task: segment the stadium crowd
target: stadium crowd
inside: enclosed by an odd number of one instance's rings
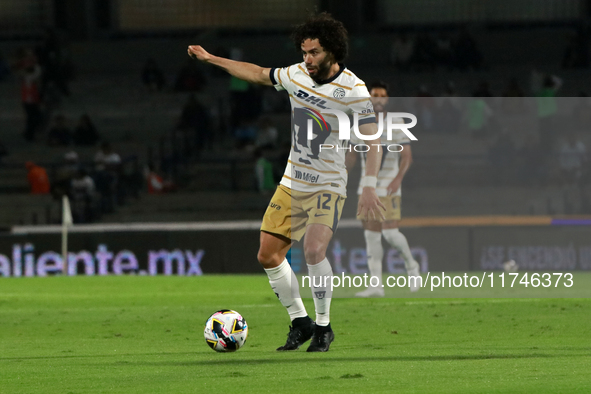
[[[181,63],[176,76],[167,75],[153,58],[147,58],[139,72],[139,81],[148,95],[175,94],[186,98],[178,116],[168,130],[163,130],[159,141],[146,141],[147,158],[141,160],[136,154],[117,154],[95,126],[90,114],[80,113],[73,129],[63,110],[73,93],[70,85],[75,75],[75,69],[67,42],[58,31],[49,29],[36,47],[20,49],[10,62],[0,55],[0,83],[6,83],[10,73],[18,78],[25,117],[23,136],[30,144],[43,144],[57,152],[68,151],[60,160],[41,164],[46,167],[52,195],[68,194],[74,202],[77,223],[98,220],[103,213],[113,212],[131,196],[138,197],[142,192],[163,193],[182,189],[187,183],[191,168],[209,162],[212,152],[224,152],[220,158],[229,162],[248,162],[252,167],[252,189],[267,194],[281,176],[289,150],[288,129],[275,121],[278,114],[283,117],[289,110],[289,102],[275,95],[272,88],[255,87],[234,78],[227,79],[223,74],[206,73],[194,62]],[[567,133],[557,133],[556,101],[565,82],[558,76],[532,69],[529,78],[508,77],[502,89],[493,88],[487,79],[487,64],[475,40],[466,28],[449,32],[400,32],[392,35],[389,63],[382,67],[398,75],[434,73],[441,76],[435,85],[432,78],[416,86],[414,94],[393,91],[396,97],[404,93],[399,110],[416,113],[420,121],[416,129],[418,133],[448,135],[463,133],[473,140],[487,143],[489,164],[496,169],[491,181],[498,185],[511,182],[541,187],[556,185],[581,188],[591,184],[584,130],[588,130],[590,107],[585,88],[581,87],[574,115],[574,127]],[[588,68],[589,30],[576,29],[565,49],[562,68]],[[497,122],[499,116],[519,116],[533,109],[540,130],[518,138]],[[226,110],[214,102],[204,100],[200,94],[209,85],[221,82],[228,88],[229,102]],[[95,147],[97,153],[92,162],[79,160],[76,148]],[[482,75],[480,82],[470,87],[461,84],[461,75]],[[0,141],[0,162],[19,147],[8,146]],[[243,56],[239,49],[217,49],[239,59]],[[42,167],[27,163],[29,171]],[[532,98],[541,98],[532,105]]]

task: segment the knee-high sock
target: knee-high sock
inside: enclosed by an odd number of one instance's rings
[[[371,276],[375,276],[379,279],[379,283],[378,287],[382,287],[382,271],[383,249],[381,241],[382,233],[380,232],[365,230],[364,234],[366,242],[366,246],[368,262],[368,268]]]
[[[319,263],[314,265],[307,265],[310,277],[311,288],[316,311],[316,324],[320,326],[327,326],[330,322],[330,307],[332,296],[332,288],[331,288],[333,272],[330,264],[326,258]]]
[[[287,260],[285,258],[282,263],[277,267],[265,270],[268,276],[270,285],[281,303],[287,310],[292,321],[296,318],[308,316],[299,293],[299,284],[296,277]]]
[[[396,227],[395,229],[388,229],[382,230],[382,233],[390,245],[398,250],[401,254],[405,262],[405,267],[407,271],[413,269],[415,265],[415,261],[412,256],[406,237],[399,231]]]

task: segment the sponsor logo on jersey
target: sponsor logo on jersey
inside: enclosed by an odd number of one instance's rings
[[[324,105],[327,104],[327,101],[318,97],[311,95],[301,89],[294,93],[297,98],[303,99],[304,102],[312,104],[319,108],[324,109],[329,108]]]
[[[374,109],[373,105],[371,101],[368,101],[366,105],[366,109],[365,109],[360,112],[363,114],[367,114],[374,113]]]
[[[268,205],[272,208],[277,209],[275,210],[280,210],[281,208],[281,206],[275,203],[272,202]]]
[[[307,182],[314,183],[318,183],[318,181],[320,176],[319,175],[315,175],[310,173],[297,170],[294,168],[295,175],[295,179],[301,180]]]

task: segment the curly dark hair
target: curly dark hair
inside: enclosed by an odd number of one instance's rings
[[[372,83],[368,85],[368,90],[370,91],[375,88],[383,88],[387,92],[389,91],[389,87],[387,83],[381,80],[379,81],[375,81]]]
[[[291,37],[297,51],[301,51],[301,43],[307,39],[318,39],[321,46],[334,57],[335,62],[341,62],[347,57],[348,51],[348,33],[342,22],[335,19],[328,13],[324,12],[312,17],[306,22],[295,27]]]

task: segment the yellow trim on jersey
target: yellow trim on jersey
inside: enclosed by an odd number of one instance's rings
[[[287,70],[287,75],[289,80],[291,81],[290,72],[290,67],[288,67]]]
[[[300,64],[298,64],[298,68],[311,79],[312,79],[310,75],[306,72],[306,70],[302,68]]]
[[[308,182],[292,178],[286,175],[283,175],[283,177],[288,179],[293,182],[296,182],[308,185],[324,185],[324,186],[333,184],[333,182],[320,183],[316,183]],[[339,185],[337,184],[335,183],[335,185]],[[340,188],[340,185],[339,186]]]
[[[281,69],[276,69],[279,71],[277,71],[279,83],[282,87],[283,85],[281,80],[280,73]]]
[[[365,101],[367,101],[371,98],[368,97],[366,98],[365,98],[358,100],[352,101],[345,103],[348,105],[357,103]],[[362,115],[370,115],[368,114],[359,114]]]
[[[353,88],[349,87],[335,83],[336,82],[330,82],[329,84],[338,86],[339,87],[349,90],[353,90],[351,89]],[[356,84],[355,86],[357,86]]]
[[[320,173],[336,174],[340,174],[340,172],[336,171],[325,171],[319,170],[309,166],[297,163],[295,163],[290,160],[288,160],[288,162],[296,166],[297,166],[313,170]]]
[[[353,75],[349,72],[346,70],[341,71],[345,74],[346,74],[353,77]]]
[[[354,87],[362,86],[366,86],[366,84],[364,83],[362,84],[355,84]]]

